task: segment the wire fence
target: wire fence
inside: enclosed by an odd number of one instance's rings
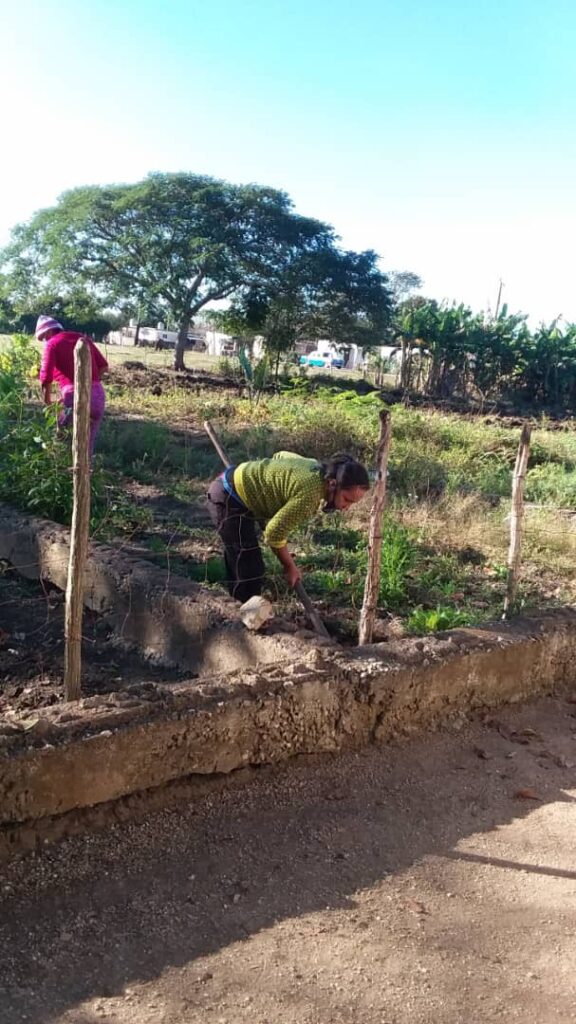
[[[182,574],[189,577],[192,567],[196,583],[227,585],[234,595],[234,584],[241,583],[261,589],[264,579],[274,601],[289,599],[280,565],[268,557],[263,560],[257,525],[250,514],[236,510],[236,526],[233,509],[228,524],[238,535],[228,539],[228,557],[220,550],[221,530],[210,528],[207,517],[205,532],[199,544],[201,552],[192,559],[181,551],[185,525],[165,514],[155,523],[151,520],[151,532],[160,525],[162,541],[161,550],[151,551],[147,555],[164,570],[166,591],[170,588],[172,579]],[[462,496],[470,506],[457,524],[451,523],[448,532],[446,514],[442,511],[443,494],[411,502],[403,508],[392,508],[389,515],[416,531],[423,542],[449,534],[462,544],[471,536],[478,538],[480,549],[484,539],[490,536],[492,552],[477,566],[468,564],[466,570],[469,579],[484,585],[490,573],[502,592],[505,549],[509,538],[511,519],[510,500],[496,492]],[[546,551],[557,549],[564,553],[568,563],[576,545],[576,508],[544,502],[523,502],[522,523],[525,560],[530,563],[533,585],[535,571],[554,575],[554,566],[546,564]],[[347,581],[351,576],[349,550],[345,544],[336,543],[330,553],[319,544],[314,544],[309,530],[298,542],[305,574],[313,570],[311,564],[318,550],[325,556],[320,569],[332,578],[333,587],[327,584],[321,596],[325,604],[341,605],[347,602],[352,610],[360,608],[357,593],[351,593]],[[41,580],[36,584],[36,596],[29,592],[27,600],[36,603],[43,612],[42,623],[36,614],[28,629],[23,623],[22,630],[32,637],[40,634],[59,611],[60,596],[56,586]],[[118,553],[133,554],[135,536],[128,536],[117,544]],[[32,574],[38,569],[37,559],[17,566],[21,574]],[[8,608],[15,600],[4,590],[0,590],[0,609]],[[572,584],[570,566],[566,565],[558,582],[559,586]],[[495,548],[500,551],[497,572],[492,568]],[[439,556],[451,548],[444,541],[438,548]],[[6,577],[8,568],[5,563],[0,569],[0,578]],[[447,585],[445,599],[449,603],[453,598]],[[89,642],[95,642],[86,631],[83,637]],[[140,558],[145,554],[145,545],[140,545]],[[533,556],[535,548],[539,548],[538,557]]]

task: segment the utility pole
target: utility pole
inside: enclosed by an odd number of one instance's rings
[[[499,281],[499,286],[497,299],[494,317],[494,319],[497,319],[499,312],[502,293],[503,287],[503,282],[501,278]]]

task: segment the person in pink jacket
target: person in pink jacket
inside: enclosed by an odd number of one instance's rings
[[[90,415],[90,457],[92,457],[95,443],[105,409],[105,393],[101,381],[101,376],[108,368],[107,362],[92,340],[79,332],[65,331],[59,322],[48,316],[43,315],[38,318],[35,334],[37,339],[44,342],[41,366],[39,375],[45,404],[50,405],[52,401],[52,385],[54,381],[59,385],[63,409],[59,416],[58,422],[60,427],[70,426],[72,422],[74,395],[74,349],[77,341],[82,338],[88,343],[91,352],[92,366],[92,377]]]

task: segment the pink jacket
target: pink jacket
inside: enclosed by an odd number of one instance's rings
[[[76,332],[62,331],[49,339],[44,345],[39,378],[42,385],[48,384],[56,381],[61,389],[73,387],[74,381],[74,349],[77,341],[81,338],[88,342],[91,351],[92,363],[92,384],[100,381],[101,375],[108,367],[107,361],[93,342],[84,335]]]

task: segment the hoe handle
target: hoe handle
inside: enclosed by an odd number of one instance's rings
[[[332,639],[319,614],[316,610],[301,581],[295,584],[294,589],[301,603],[306,611],[317,634],[327,639]]]
[[[231,463],[226,453],[222,447],[218,438],[209,420],[204,422],[203,426],[211,441],[216,451],[220,457],[226,469]]]
[[[294,589],[300,601],[308,615],[315,630],[319,635],[327,639],[331,639],[330,635],[320,616],[314,607],[302,583],[298,582],[295,586]],[[210,421],[204,421],[203,425],[205,430],[222,461],[225,467],[232,465],[218,438]]]

